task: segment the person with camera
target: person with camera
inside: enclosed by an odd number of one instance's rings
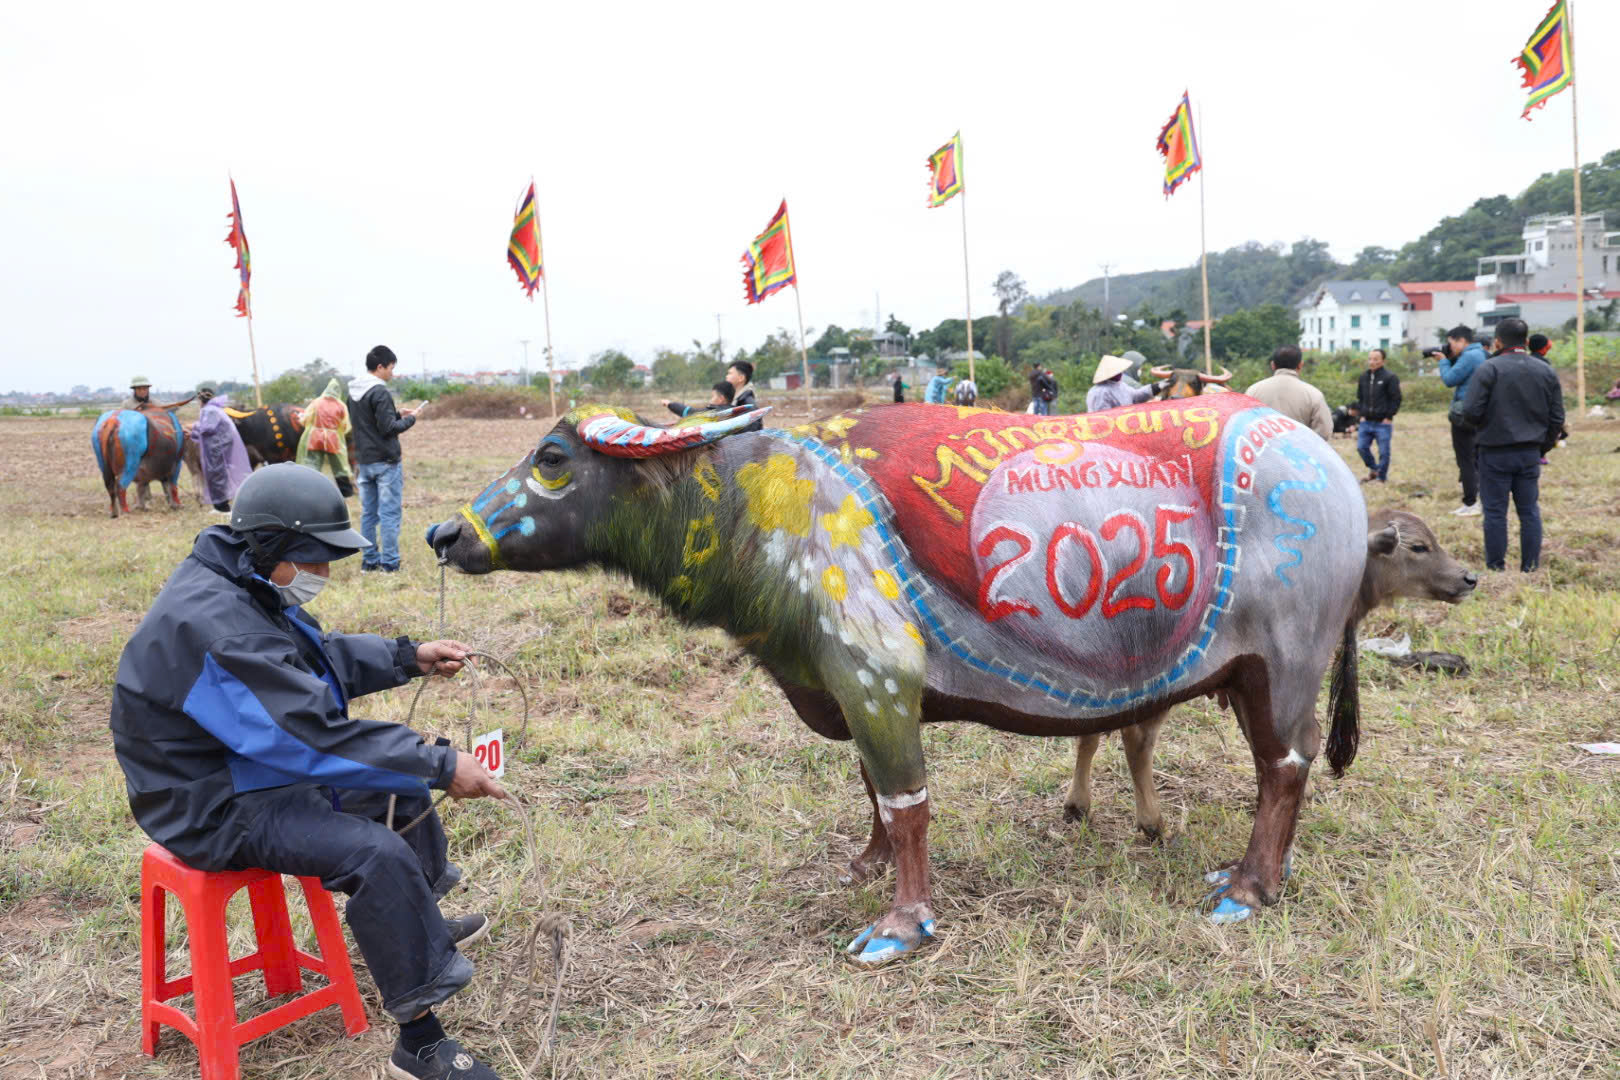
[[[1399,378],[1385,368],[1386,353],[1383,349],[1375,347],[1368,352],[1367,367],[1358,380],[1357,402],[1361,418],[1358,428],[1357,451],[1369,471],[1364,482],[1387,483],[1392,433],[1392,422],[1403,401]],[[1376,440],[1379,454],[1376,459],[1370,451]]]
[[[1438,371],[1444,385],[1455,388],[1449,410],[1452,443],[1462,489],[1462,504],[1451,512],[1455,516],[1478,516],[1482,512],[1477,503],[1478,477],[1474,429],[1462,421],[1461,412],[1469,381],[1481,364],[1487,359],[1484,347],[1475,341],[1472,329],[1465,325],[1459,325],[1448,331],[1443,348],[1425,350],[1425,355],[1438,360]]]
[[[1483,528],[1486,564],[1490,570],[1504,570],[1508,539],[1506,514],[1510,494],[1520,522],[1521,572],[1532,572],[1538,567],[1542,536],[1539,508],[1539,474],[1542,449],[1563,427],[1565,417],[1561,384],[1551,366],[1526,351],[1527,325],[1522,319],[1509,317],[1495,326],[1497,353],[1481,363],[1470,377],[1460,419],[1474,430],[1478,451],[1479,495],[1483,510]]]

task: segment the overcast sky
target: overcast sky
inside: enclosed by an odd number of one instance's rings
[[[728,352],[796,322],[791,289],[751,308],[744,303],[739,254],[787,196],[808,327],[870,325],[875,302],[919,330],[963,312],[961,201],[927,209],[925,157],[959,128],[964,138],[973,311],[989,314],[995,273],[1012,268],[1037,294],[1095,277],[1105,260],[1124,272],[1189,265],[1198,255],[1198,187],[1207,183],[1209,248],[1317,236],[1345,260],[1366,244],[1399,245],[1486,193],[1515,192],[1544,171],[1571,165],[1569,92],[1523,123],[1514,54],[1547,9],[1547,0],[1375,1],[1325,8],[1290,0],[1087,3],[434,4],[4,4],[0,21],[0,390],[116,384],[141,371],[163,386],[248,374],[248,347],[227,245],[228,173],[236,176],[254,260],[254,332],[265,377],[320,355],[351,373],[373,343],[390,343],[409,369],[518,367],[523,337],[538,367],[544,335],[539,301],[527,302],[503,258],[514,205],[531,174],[537,179],[557,358],[571,365],[612,346],[648,363],[657,347],[712,341],[720,313]],[[1583,158],[1620,147],[1620,82],[1597,43],[1620,40],[1620,4],[1587,0],[1579,6]],[[1201,111],[1206,171],[1165,203],[1153,140],[1185,86]]]

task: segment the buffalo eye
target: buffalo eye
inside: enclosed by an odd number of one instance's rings
[[[547,450],[540,453],[540,462],[543,466],[554,468],[562,466],[567,461],[566,456],[555,450]]]
[[[1427,553],[1430,549],[1427,544],[1417,543],[1411,546],[1411,550],[1413,553],[1420,554]]]

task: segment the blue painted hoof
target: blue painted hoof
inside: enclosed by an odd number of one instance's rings
[[[1230,869],[1221,869],[1208,872],[1203,875],[1204,881],[1213,886],[1217,886],[1217,891],[1230,883],[1231,875]],[[1282,880],[1287,881],[1291,876],[1291,858],[1285,863],[1282,873]]]
[[[874,936],[876,923],[860,933],[845,951],[857,962],[864,964],[877,964],[911,951],[920,946],[912,946],[899,939],[885,936]],[[936,920],[930,919],[918,925],[924,940],[932,938]]]
[[[1254,914],[1254,909],[1247,905],[1239,903],[1228,897],[1222,897],[1214,909],[1208,916],[1210,922],[1216,925],[1224,925],[1244,921]]]

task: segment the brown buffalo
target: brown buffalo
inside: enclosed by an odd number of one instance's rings
[[[1170,383],[1161,394],[1161,399],[1184,398],[1212,392],[1223,392],[1233,375],[1223,366],[1219,375],[1205,373],[1191,368],[1175,368],[1156,366],[1150,369],[1155,380]]]
[[[109,498],[111,518],[130,511],[125,491],[131,483],[137,485],[138,508],[143,511],[148,508],[149,484],[155,480],[161,483],[171,511],[180,507],[178,483],[182,462],[185,433],[173,412],[191,399],[166,405],[149,404],[138,410],[110,409],[98,418],[92,434],[92,446]]]
[[[1352,689],[1355,681],[1353,628],[1373,609],[1402,597],[1458,604],[1474,591],[1478,577],[1450,556],[1429,527],[1419,516],[1402,510],[1382,509],[1369,513],[1367,559],[1347,634],[1346,653],[1352,659],[1347,679]],[[1153,720],[1120,730],[1134,790],[1137,827],[1152,840],[1162,836],[1163,820],[1152,778],[1152,754],[1165,713]],[[1099,734],[1079,737],[1071,786],[1064,805],[1064,819],[1077,822],[1088,818],[1092,801],[1090,774],[1092,760],[1102,738]],[[1329,707],[1347,691],[1336,671]]]

